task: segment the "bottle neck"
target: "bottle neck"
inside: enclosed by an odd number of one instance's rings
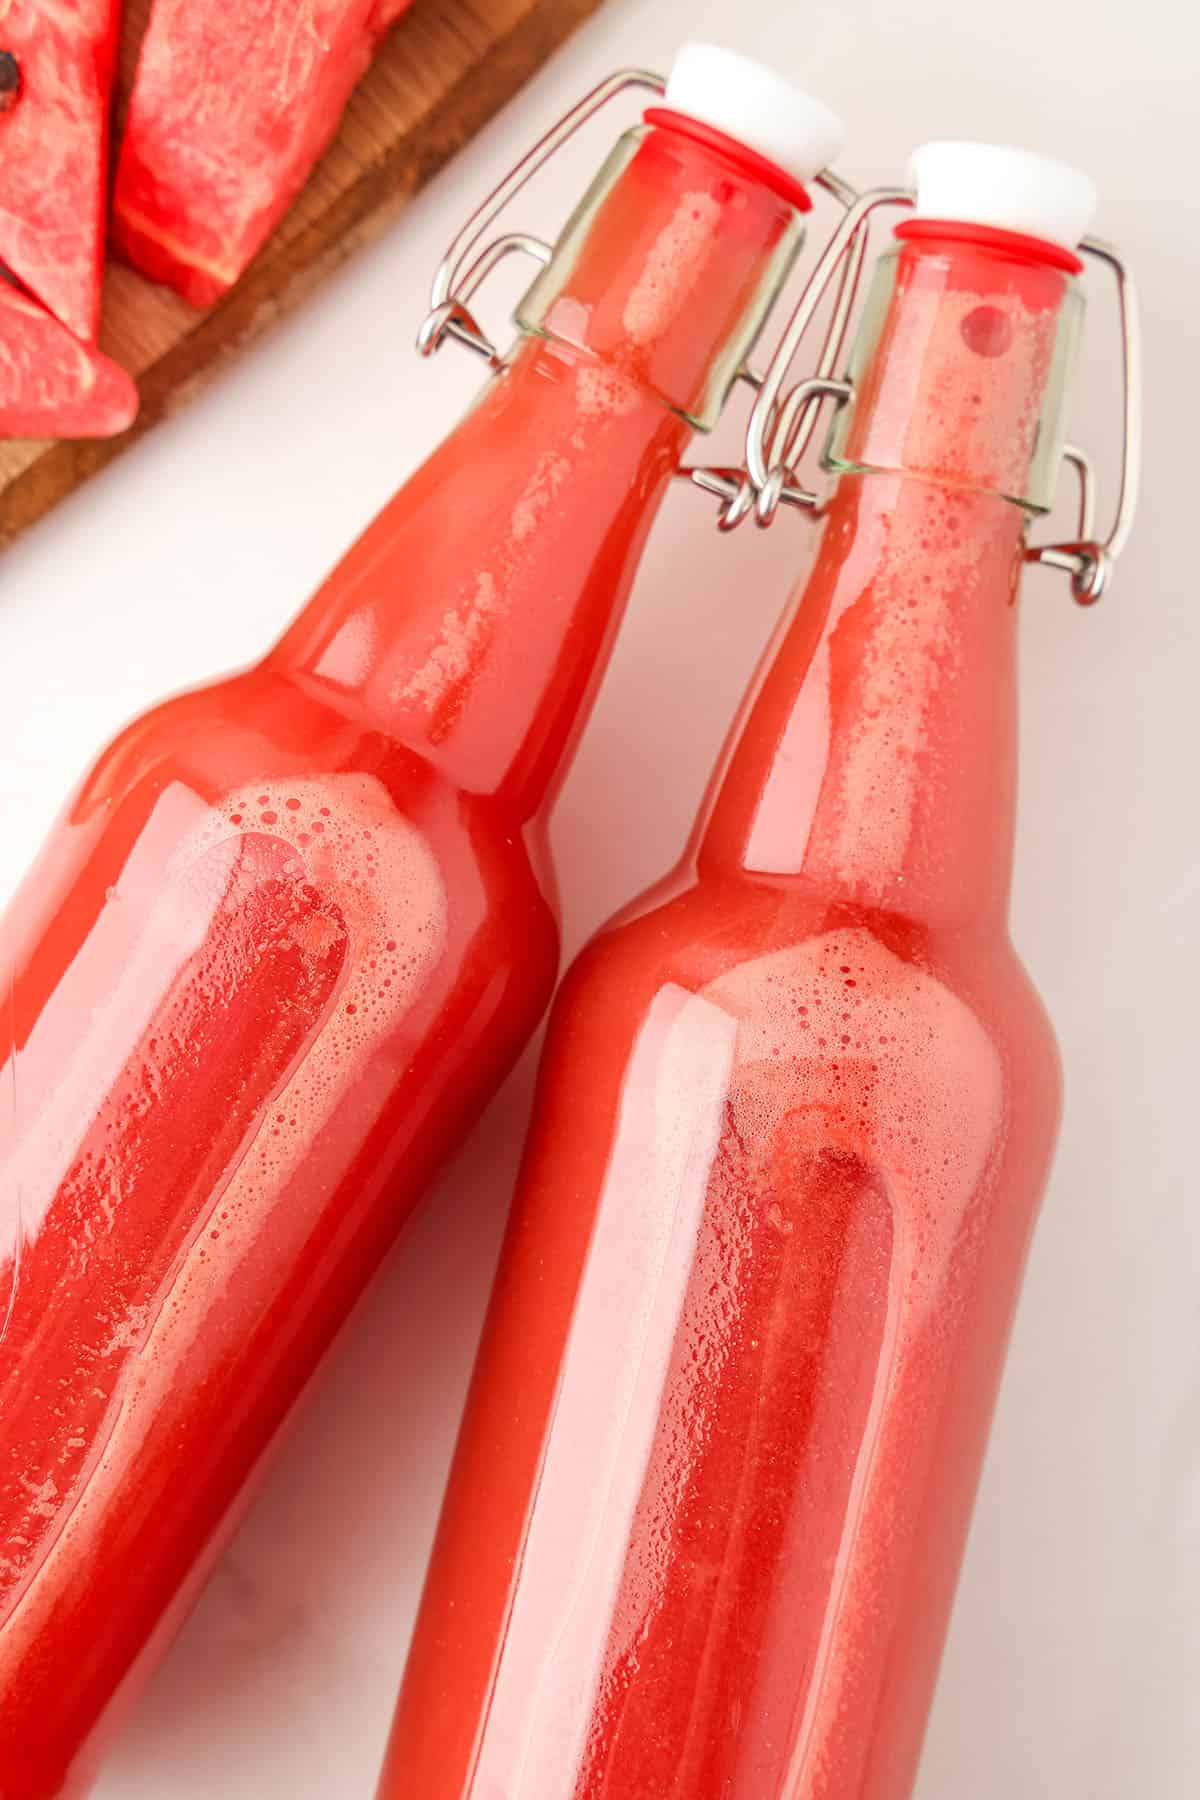
[[[903,244],[886,269],[853,366],[857,401],[836,434],[830,460],[841,473],[812,573],[735,736],[702,839],[701,864],[765,876],[802,876],[833,899],[947,928],[1002,924],[1010,884],[1016,789],[1016,598],[1029,510],[1045,487],[1047,457],[1075,332],[1075,297],[1066,272],[976,244],[922,240]]]
[[[593,355],[703,430],[714,426],[732,381],[742,366],[803,242],[802,218],[790,199],[804,191],[778,170],[774,187],[769,181],[771,166],[715,132],[701,130],[682,118],[677,126],[639,127],[623,135],[559,238],[554,255],[521,302],[516,316],[522,329]]]
[[[296,679],[336,692],[339,705],[419,752],[460,789],[501,796],[526,818],[546,801],[583,724],[650,524],[694,425],[708,423],[799,247],[798,216],[786,200],[713,149],[672,130],[628,133],[582,206],[519,314],[526,335],[465,420],[393,500],[315,597],[272,655]]]

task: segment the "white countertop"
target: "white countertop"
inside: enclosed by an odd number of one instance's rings
[[[74,778],[114,727],[164,692],[247,659],[268,642],[361,525],[451,423],[478,381],[478,364],[454,353],[420,365],[408,349],[434,261],[470,203],[568,100],[617,64],[663,65],[680,36],[710,36],[777,63],[844,112],[854,134],[840,167],[859,184],[902,178],[908,149],[929,135],[1005,138],[1069,158],[1095,175],[1103,200],[1097,228],[1125,246],[1143,279],[1148,341],[1147,480],[1140,526],[1109,597],[1091,614],[1072,608],[1060,577],[1031,574],[1024,616],[1023,799],[1014,932],[1057,1023],[1069,1076],[1065,1127],[1020,1312],[918,1791],[920,1800],[1182,1800],[1200,1790],[1200,1200],[1197,1190],[1200,622],[1195,593],[1197,478],[1187,446],[1200,412],[1195,316],[1200,264],[1176,210],[1193,209],[1195,21],[1166,1],[1009,0],[993,7],[938,0],[810,8],[775,0],[613,0],[392,229],[196,402],[10,549],[0,561],[0,896],[9,892]],[[266,1490],[108,1764],[99,1800],[370,1800],[530,1095],[527,1057],[348,1330]],[[806,550],[803,522],[719,539],[702,498],[679,488],[656,529],[622,641],[556,818],[569,947],[675,857],[729,716]],[[1112,322],[1097,293],[1073,430],[1111,479],[1115,408]],[[534,227],[559,217],[604,148],[598,127],[524,210]]]

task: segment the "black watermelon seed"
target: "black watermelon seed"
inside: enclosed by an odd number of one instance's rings
[[[16,56],[10,51],[0,49],[0,114],[11,111],[19,98],[22,87],[22,77],[20,65]]]

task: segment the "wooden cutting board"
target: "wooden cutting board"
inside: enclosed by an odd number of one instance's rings
[[[348,105],[338,135],[282,224],[234,289],[212,309],[200,311],[114,260],[107,271],[100,345],[137,377],[141,400],[140,415],[131,430],[112,440],[50,442],[0,439],[0,545],[187,399],[219,363],[299,302],[319,279],[375,234],[511,96],[583,19],[596,10],[601,0],[418,0],[391,32]],[[151,0],[128,0],[117,107],[122,112]]]

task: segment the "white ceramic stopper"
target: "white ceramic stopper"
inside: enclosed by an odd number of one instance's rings
[[[1057,160],[1020,148],[969,142],[934,142],[917,149],[909,164],[909,184],[916,192],[915,217],[984,225],[1029,235],[1075,250],[1088,228],[1098,202],[1095,186],[1087,175]]]
[[[774,163],[800,182],[808,182],[831,162],[841,149],[846,134],[840,120],[825,106],[766,67],[738,53],[710,44],[690,43],[680,47],[671,69],[662,104],[727,134]]]

